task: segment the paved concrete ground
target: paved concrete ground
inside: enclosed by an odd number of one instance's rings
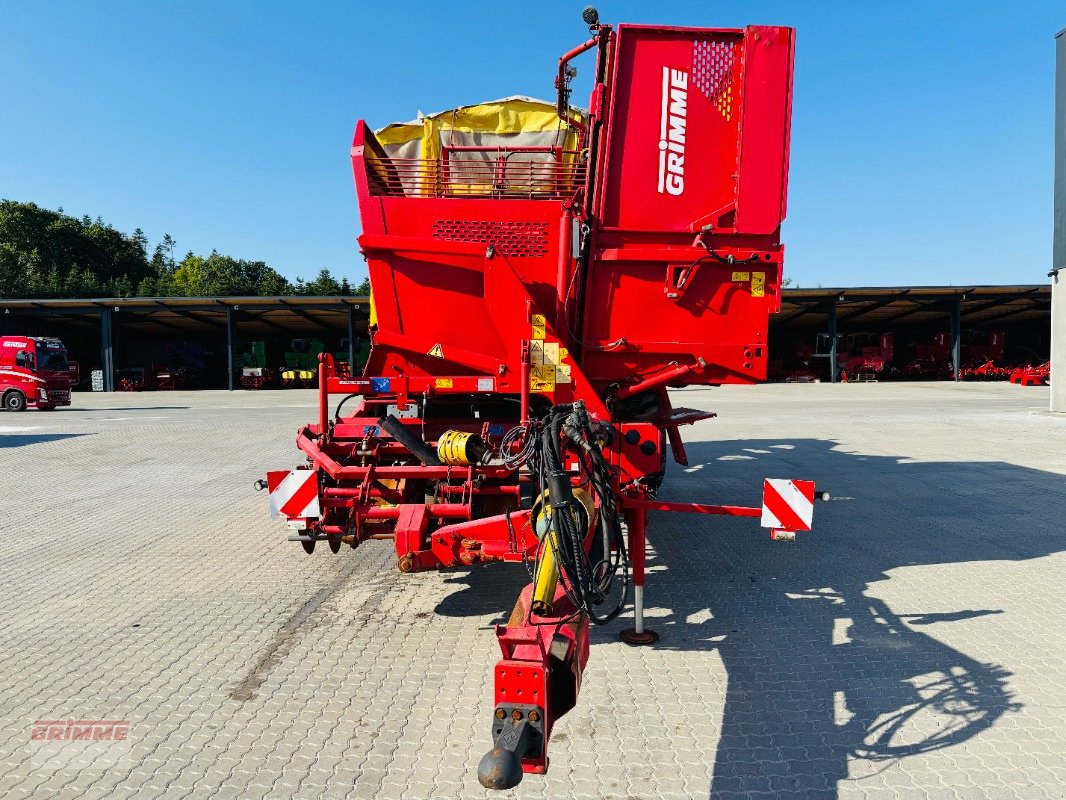
[[[627,619],[595,631],[580,704],[555,728],[550,775],[528,778],[510,797],[609,798],[910,798],[1063,798],[1066,781],[1066,480],[1066,420],[1036,412],[1048,406],[1047,391],[1003,384],[762,386],[676,392],[676,403],[719,410],[720,417],[689,430],[691,467],[671,469],[664,497],[757,503],[762,476],[812,477],[837,498],[816,508],[816,530],[794,545],[773,543],[752,521],[655,514],[649,534],[649,621],[663,636],[657,649],[629,649],[614,638]],[[369,543],[354,553],[305,555],[266,514],[266,497],[250,487],[265,468],[295,465],[294,430],[314,413],[309,392],[77,395],[74,409],[0,415],[3,554],[0,570],[0,797],[485,798],[474,771],[487,746],[495,643],[492,624],[510,610],[524,572],[505,568],[400,576],[384,542]],[[35,719],[128,719],[126,742],[103,744],[90,768],[76,769],[30,740]]]

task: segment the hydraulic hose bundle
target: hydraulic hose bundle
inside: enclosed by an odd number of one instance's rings
[[[628,599],[629,561],[615,497],[613,476],[601,449],[613,439],[614,430],[611,424],[591,421],[581,401],[574,404],[557,405],[543,418],[512,430],[504,442],[503,453],[520,448],[505,458],[505,464],[516,468],[525,463],[536,477],[542,502],[541,551],[533,578],[535,587],[544,585],[542,570],[555,570],[569,600],[598,624],[610,623],[623,609]],[[590,495],[595,508],[576,497],[564,456],[569,449],[576,455],[583,488],[577,491]],[[599,609],[613,597],[617,598],[605,614]]]

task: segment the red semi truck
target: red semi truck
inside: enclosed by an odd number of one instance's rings
[[[48,337],[0,336],[0,401],[6,411],[21,411],[32,405],[41,410],[52,410],[58,406],[71,405],[71,377],[66,348],[60,340]]]

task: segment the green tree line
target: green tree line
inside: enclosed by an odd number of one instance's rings
[[[0,298],[153,297],[195,296],[360,295],[369,293],[368,280],[353,288],[345,277],[338,281],[326,268],[311,280],[297,279],[294,284],[264,262],[239,259],[213,251],[205,256],[188,252],[181,258],[175,257],[176,243],[169,234],[149,252],[148,237],[138,228],[131,236],[87,215],[81,219],[29,203],[6,200],[0,201]]]

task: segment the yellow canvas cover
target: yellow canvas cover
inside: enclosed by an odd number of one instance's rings
[[[376,132],[376,138],[390,157],[429,159],[441,158],[443,147],[448,145],[521,146],[559,146],[567,150],[576,150],[579,135],[558,117],[554,103],[527,97],[514,96],[426,115],[420,114],[416,120],[388,125]],[[584,119],[580,111],[572,109],[571,113],[579,120]]]
[[[426,115],[420,114],[417,120],[389,125],[376,132],[376,139],[397,169],[406,194],[413,196],[508,194],[534,194],[553,190],[575,162],[579,138],[576,130],[558,117],[553,103],[526,97],[515,96]],[[582,118],[580,111],[571,111],[576,120]],[[540,152],[528,152],[521,148],[539,148]],[[552,148],[563,151],[557,157]]]

